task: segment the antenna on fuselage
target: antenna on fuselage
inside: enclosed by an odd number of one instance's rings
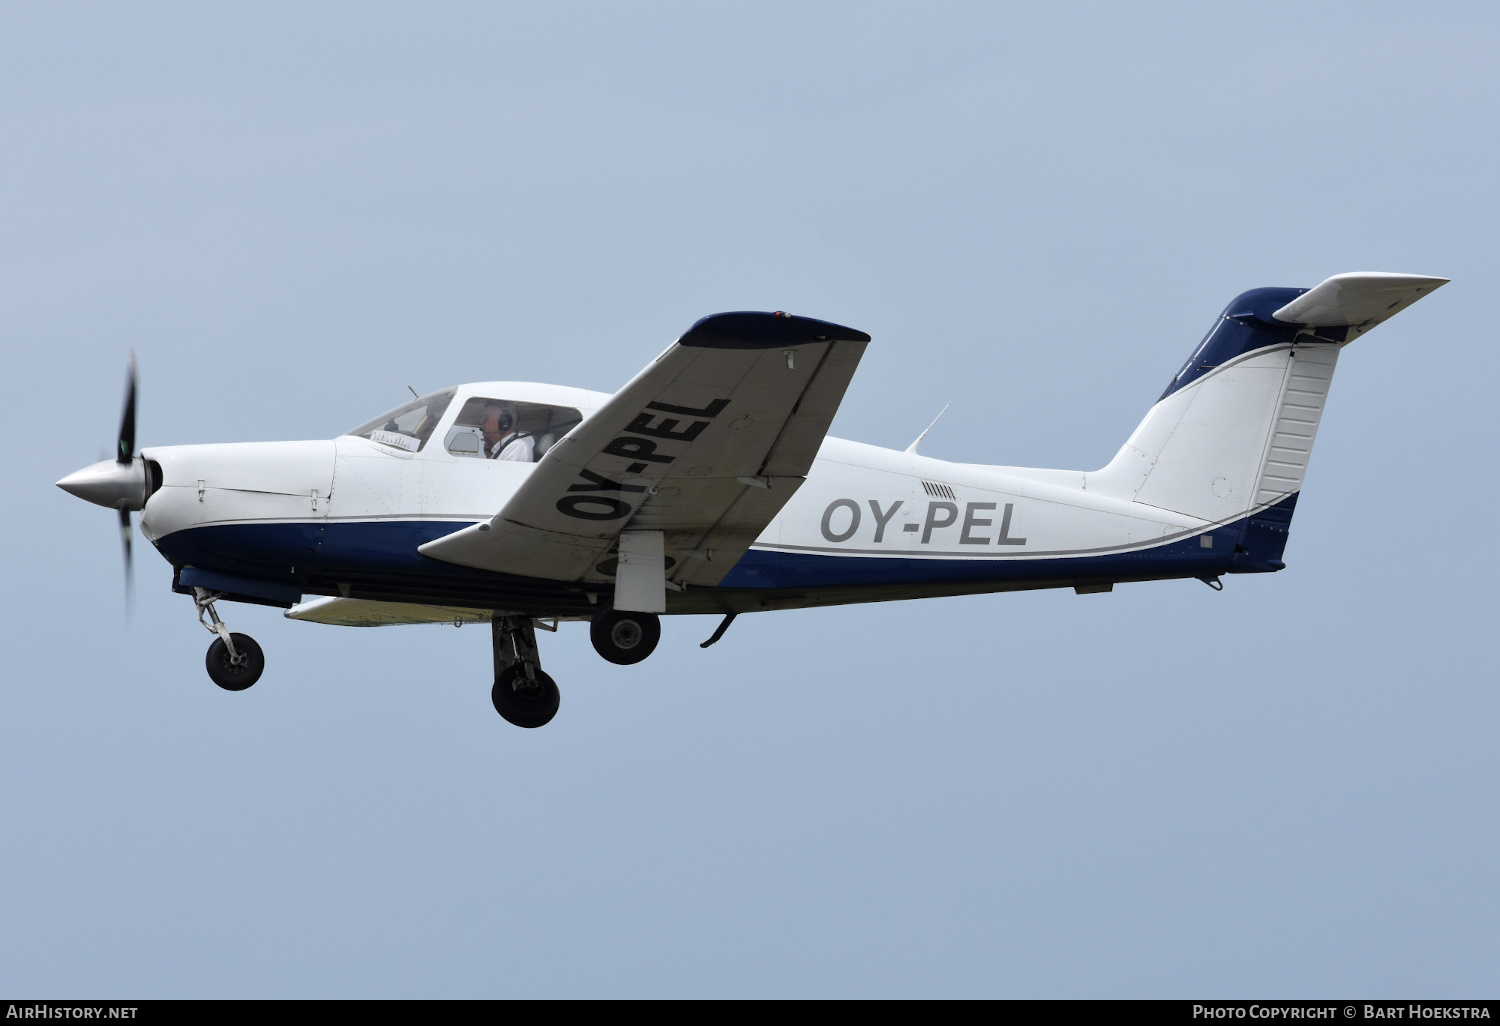
[[[938,421],[952,404],[950,401],[927,427],[904,451],[910,454],[918,454],[918,447],[932,428]]]
[[[415,399],[420,399],[420,397],[412,386],[408,385],[408,389],[413,395]]]

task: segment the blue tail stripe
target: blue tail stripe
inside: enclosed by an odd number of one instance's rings
[[[1228,305],[1159,398],[1158,402],[1220,365],[1243,354],[1285,342],[1293,336],[1299,326],[1275,321],[1271,314],[1308,290],[1293,288],[1260,288],[1243,293]]]

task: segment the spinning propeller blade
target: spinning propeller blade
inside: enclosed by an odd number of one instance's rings
[[[125,609],[127,618],[131,611],[133,596],[133,532],[131,520],[131,512],[127,503],[123,502],[117,507],[123,552],[125,595]]]
[[[116,455],[117,462],[128,465],[133,461],[135,453],[137,385],[138,372],[135,355],[132,349],[129,358],[126,389]],[[125,613],[129,617],[133,595],[133,532],[129,502],[122,501],[117,505],[123,550],[125,597]]]
[[[130,354],[124,405],[115,458],[120,464],[130,464],[135,454],[137,382],[137,366],[133,349]]]

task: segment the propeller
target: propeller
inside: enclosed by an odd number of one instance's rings
[[[104,460],[69,475],[57,482],[58,486],[71,494],[97,504],[114,508],[118,515],[124,565],[127,613],[133,588],[133,531],[131,513],[144,507],[147,496],[147,477],[144,459],[136,455],[137,364],[133,351],[130,355],[120,429],[113,460]]]
[[[130,353],[127,371],[127,383],[116,455],[116,462],[127,465],[133,462],[135,454],[137,385],[137,365],[133,349]]]
[[[134,350],[129,353],[126,389],[116,451],[116,462],[123,468],[135,469],[136,411],[138,384],[138,371]],[[124,575],[124,593],[125,615],[129,618],[133,605],[133,527],[131,517],[132,504],[130,498],[121,498],[116,502],[121,538]]]
[[[116,463],[126,467],[133,466],[135,458],[137,385],[138,375],[135,355],[132,349],[129,356],[126,390],[117,446]],[[125,599],[127,617],[130,612],[133,599],[133,528],[131,518],[131,507],[129,499],[121,499],[116,504],[121,534],[124,569]]]
[[[133,530],[129,507],[123,500],[118,508],[121,537],[123,548],[124,578],[126,610],[128,616],[133,598],[133,550],[132,546]]]

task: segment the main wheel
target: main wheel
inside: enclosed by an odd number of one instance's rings
[[[629,665],[642,661],[653,652],[660,638],[660,622],[657,614],[621,611],[611,609],[601,613],[593,618],[590,629],[591,640],[597,652],[608,661],[621,665]]]
[[[560,692],[552,678],[538,668],[534,669],[535,682],[527,679],[523,666],[518,663],[504,670],[492,689],[492,701],[497,712],[511,724],[525,728],[535,728],[547,724],[555,715],[560,705]]]
[[[232,632],[231,637],[239,659],[232,658],[223,638],[216,638],[209,648],[206,657],[206,668],[211,679],[220,687],[229,691],[241,691],[247,689],[257,682],[264,669],[264,656],[261,648],[255,640],[247,635]]]

